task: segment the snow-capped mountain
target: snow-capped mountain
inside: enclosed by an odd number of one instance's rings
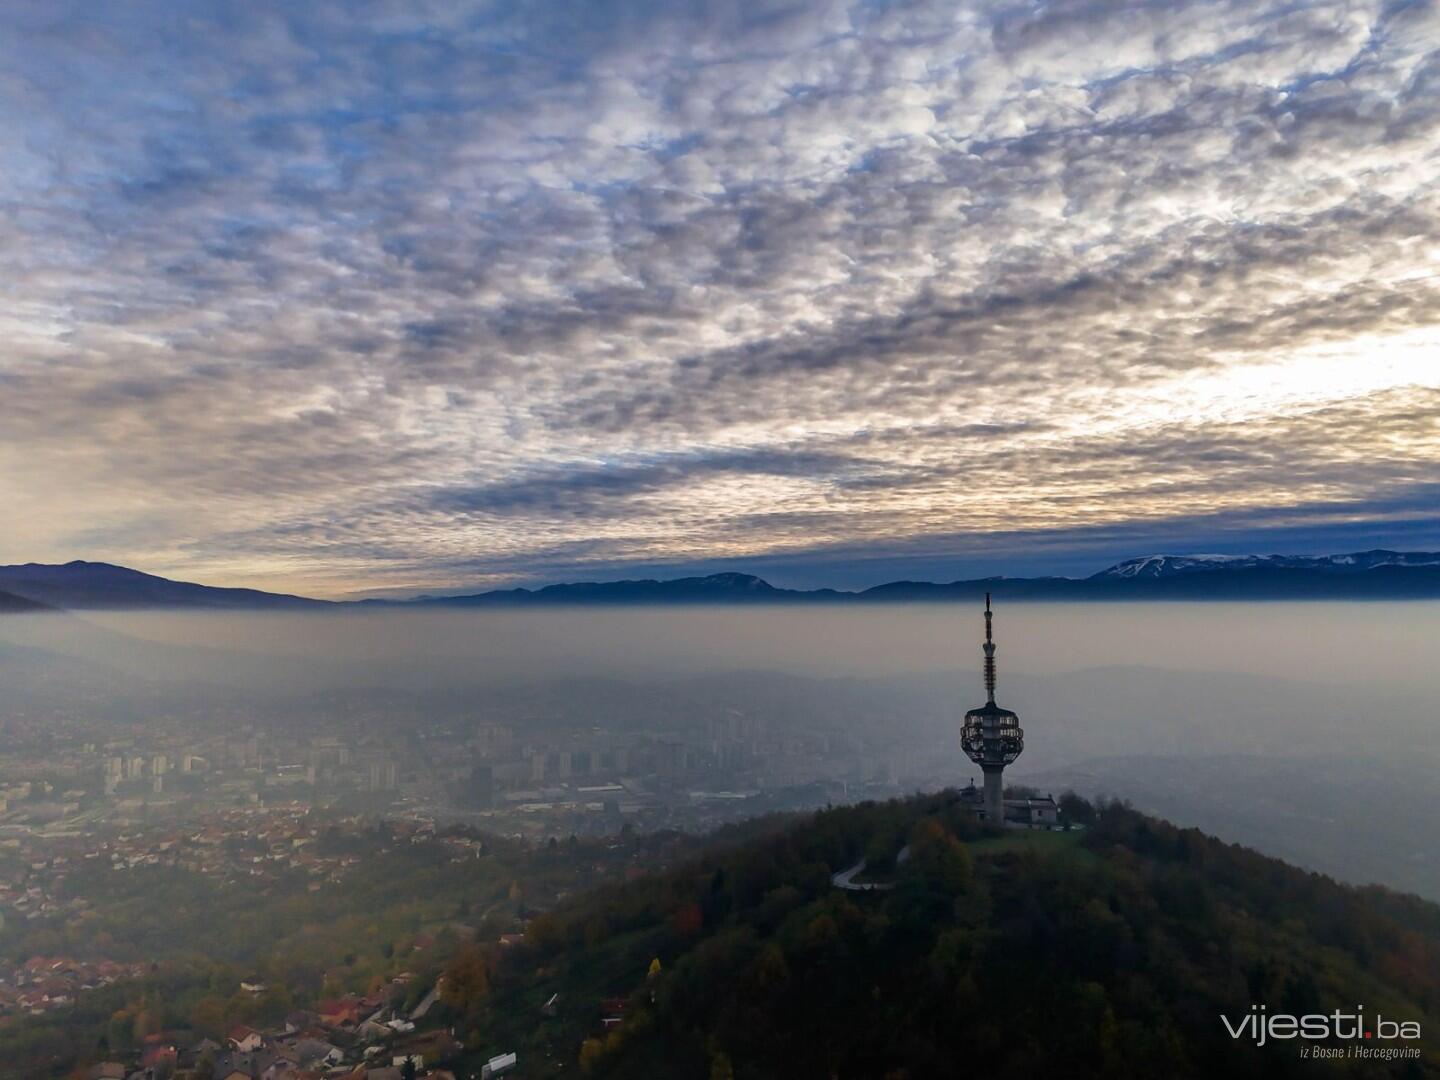
[[[1155,579],[1218,571],[1278,569],[1305,570],[1332,573],[1358,573],[1384,567],[1440,566],[1440,552],[1399,552],[1384,550],[1372,550],[1364,552],[1319,556],[1194,554],[1190,555],[1149,555],[1122,561],[1092,576],[1091,580]]]

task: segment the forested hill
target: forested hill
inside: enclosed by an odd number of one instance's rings
[[[526,945],[461,958],[452,972],[451,1021],[471,1034],[466,1043],[518,1049],[529,1076],[574,1075],[576,1058],[590,1077],[810,1078],[1069,1077],[1440,1076],[1440,907],[1376,888],[1355,889],[1115,805],[1100,809],[1088,829],[1066,833],[983,834],[961,813],[953,792],[903,801],[831,810],[778,831],[716,849],[684,868],[588,894],[530,923]],[[1309,1040],[1231,1039],[1220,1016],[1241,1022],[1254,1005],[1297,1015],[1363,1008],[1365,1018],[1419,1022],[1421,1040],[1329,1038],[1323,1045],[1345,1051],[1418,1047],[1421,1060],[1303,1059]],[[869,854],[862,878],[894,886],[866,893],[835,888],[831,874]],[[910,857],[896,867],[892,856],[908,843]]]

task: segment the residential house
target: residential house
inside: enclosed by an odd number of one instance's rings
[[[318,1007],[321,1026],[332,1028],[354,1028],[378,1007],[378,1003],[360,998],[354,995],[349,995],[343,998],[327,1000]]]
[[[303,1010],[296,1010],[287,1014],[284,1020],[284,1030],[287,1034],[301,1031],[319,1023],[319,1018],[317,1014]]]
[[[420,1033],[404,1036],[395,1042],[392,1051],[402,1063],[406,1055],[415,1058],[418,1065],[428,1062],[433,1064],[458,1057],[463,1050],[463,1044],[448,1032],[441,1028]]]
[[[264,1040],[262,1033],[248,1026],[238,1025],[228,1035],[227,1042],[235,1051],[243,1053],[250,1053],[259,1049],[263,1046]]]
[[[154,1073],[169,1073],[174,1071],[178,1061],[178,1055],[177,1048],[172,1044],[157,1040],[152,1042],[147,1042],[142,1051],[140,1062],[142,1069],[148,1070]]]

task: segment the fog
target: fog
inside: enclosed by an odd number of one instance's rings
[[[31,616],[0,622],[3,637],[103,658],[124,653],[121,644],[86,632],[90,627],[169,646],[245,652],[257,656],[363,665],[371,679],[411,684],[416,670],[468,683],[519,677],[608,674],[624,677],[764,669],[816,676],[979,671],[980,611],[962,605],[885,606],[698,608],[578,608],[519,611],[359,611],[331,614],[179,613],[89,613],[57,619]],[[1391,603],[1277,603],[1013,604],[996,612],[1001,673],[1046,675],[1125,664],[1184,671],[1237,672],[1357,687],[1382,695],[1395,688],[1440,693],[1440,672],[1434,662],[1440,603]],[[187,675],[182,661],[169,673]]]
[[[714,750],[716,722],[741,716],[763,723],[766,741],[746,743],[745,764],[681,778],[692,786],[779,788],[812,779],[859,798],[965,783],[978,773],[958,749],[958,718],[980,700],[981,612],[964,604],[837,607],[601,608],[489,611],[359,609],[321,614],[119,612],[0,618],[0,707],[42,725],[52,709],[84,739],[104,738],[111,723],[142,739],[162,713],[172,727],[257,723],[281,743],[380,723],[400,732],[435,729],[435,738],[469,738],[476,725],[509,724],[519,744],[567,746],[565,739],[673,739]],[[1435,775],[1440,603],[1080,604],[1029,603],[996,610],[1001,702],[1021,714],[1027,750],[1007,775],[1014,782],[1128,798],[1141,807],[1354,881],[1376,880],[1440,897],[1440,844],[1431,838],[1429,809],[1440,794]],[[787,734],[795,735],[791,758],[776,764]],[[20,729],[9,722],[0,734],[1,751]]]

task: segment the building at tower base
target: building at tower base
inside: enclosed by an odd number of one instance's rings
[[[1052,795],[1002,798],[1004,826],[1013,828],[1050,829],[1060,828],[1059,807]],[[995,821],[987,802],[983,788],[977,787],[972,779],[967,787],[960,791],[960,802],[981,821]]]

